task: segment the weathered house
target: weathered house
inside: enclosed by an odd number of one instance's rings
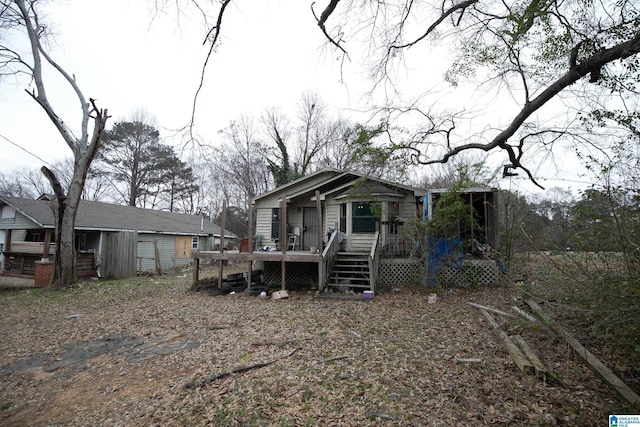
[[[254,200],[256,227],[252,254],[232,253],[206,253],[199,251],[194,257],[246,261],[256,261],[261,264],[267,282],[282,282],[284,286],[308,286],[322,290],[331,287],[374,290],[380,284],[378,278],[381,254],[384,249],[403,247],[402,226],[406,221],[420,221],[422,216],[422,198],[426,191],[406,185],[366,176],[357,172],[326,169],[312,174],[258,196]]]
[[[119,278],[142,272],[159,272],[190,264],[193,250],[213,250],[219,242],[221,231],[219,226],[200,216],[117,205],[82,200],[79,206],[75,226],[76,232],[75,241],[78,254],[78,274],[84,276],[97,276],[109,278]],[[0,274],[6,277],[14,277],[34,280],[37,265],[51,261],[55,252],[53,213],[46,197],[37,200],[9,197],[0,197],[0,244],[2,248]],[[229,232],[224,232],[228,243],[237,237]]]
[[[455,268],[450,273],[448,265],[424,254],[432,249],[423,223],[429,221],[435,206],[435,201],[447,190],[425,190],[364,175],[356,172],[329,169],[317,172],[255,197],[254,204],[256,230],[250,232],[252,245],[246,245],[249,253],[200,251],[194,252],[194,260],[212,259],[251,263],[254,270],[262,270],[266,283],[284,288],[305,287],[322,291],[332,288],[357,291],[376,290],[381,286],[415,282],[425,277],[428,270],[435,274],[446,273],[447,279],[464,281],[469,266],[482,275],[482,282],[493,281],[496,276],[495,262],[487,258],[475,259],[471,249],[468,254],[460,253],[460,260],[465,257],[465,269]],[[497,189],[467,189],[459,195],[468,208],[468,215],[479,220],[480,225],[470,230],[460,228],[457,240],[465,240],[464,248],[491,248],[495,251],[498,245]],[[194,280],[197,280],[197,267],[194,271]]]

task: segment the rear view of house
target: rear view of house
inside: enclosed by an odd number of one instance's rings
[[[421,281],[428,269],[446,270],[447,265],[429,262],[424,254],[430,250],[426,224],[433,213],[433,202],[442,194],[442,190],[427,190],[364,175],[356,172],[327,169],[309,175],[255,197],[254,208],[256,221],[255,236],[250,236],[249,253],[197,251],[193,258],[251,262],[254,269],[262,271],[265,282],[276,287],[281,284],[282,288],[305,287],[322,291],[334,289],[358,292],[376,291],[382,286]],[[461,195],[471,217],[480,219],[483,224],[470,230],[460,229],[459,237],[495,250],[497,246],[497,191],[493,189],[471,189]],[[484,260],[472,260],[477,264]]]

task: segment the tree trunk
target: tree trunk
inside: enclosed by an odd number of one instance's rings
[[[91,163],[95,157],[99,146],[100,139],[104,130],[108,116],[105,110],[100,112],[96,112],[94,132],[90,143],[84,151],[77,146],[74,150],[74,172],[66,195],[55,174],[47,168],[43,166],[41,170],[51,183],[56,197],[51,204],[53,210],[56,227],[56,253],[54,274],[51,285],[59,287],[73,286],[77,281],[77,259],[75,247],[75,221],[87,174]]]
[[[66,287],[71,286],[77,282],[77,259],[75,247],[75,221],[84,183],[89,166],[92,159],[82,158],[75,161],[74,173],[66,196],[55,174],[43,166],[42,171],[51,183],[54,190],[55,197],[51,204],[54,215],[56,227],[56,247],[55,266],[52,286]]]

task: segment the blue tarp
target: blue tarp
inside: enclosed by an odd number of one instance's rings
[[[462,268],[464,254],[462,240],[459,238],[427,238],[429,251],[427,261],[427,268],[430,285],[435,286],[435,277],[439,272],[442,265],[458,269]]]

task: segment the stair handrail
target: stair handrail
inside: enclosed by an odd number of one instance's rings
[[[327,283],[328,283],[331,271],[340,248],[340,244],[338,241],[338,234],[339,232],[336,228],[331,235],[327,244],[322,253],[322,262],[321,260],[322,270],[319,286],[319,290],[322,292],[325,288]]]
[[[369,271],[370,291],[375,291],[376,290],[378,274],[379,260],[380,253],[379,249],[380,235],[379,231],[376,231],[374,237],[370,253],[368,259]]]

